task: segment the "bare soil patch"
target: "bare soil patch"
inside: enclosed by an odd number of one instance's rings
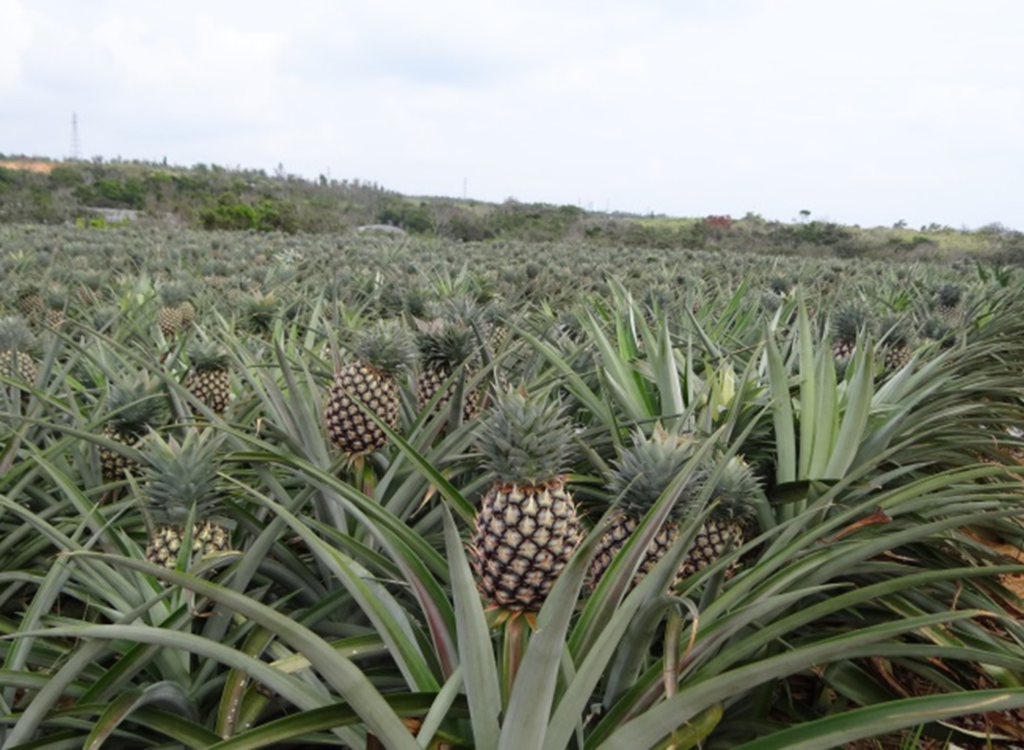
[[[48,174],[52,171],[54,164],[50,162],[23,160],[0,160],[0,168],[15,170],[28,171],[37,173]]]

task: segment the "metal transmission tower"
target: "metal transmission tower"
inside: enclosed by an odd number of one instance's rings
[[[77,113],[73,113],[71,124],[71,129],[70,159],[74,161],[80,160],[81,156],[81,148],[78,125]]]

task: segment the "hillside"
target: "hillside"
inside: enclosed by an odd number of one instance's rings
[[[355,179],[304,179],[279,169],[270,176],[265,171],[200,164],[189,167],[119,160],[63,161],[0,155],[0,223],[77,224],[100,227],[126,216],[132,220],[176,225],[199,229],[297,233],[336,233],[376,224],[396,226],[410,233],[464,241],[507,239],[555,242],[576,241],[617,246],[741,251],[800,256],[945,261],[967,257],[1005,264],[1024,263],[1024,234],[995,224],[971,232],[937,225],[915,229],[903,226],[867,229],[816,220],[804,211],[802,221],[791,223],[769,221],[749,212],[745,217],[715,216],[685,218],[589,212],[575,206],[508,201],[498,204],[452,198],[405,196],[372,182]]]

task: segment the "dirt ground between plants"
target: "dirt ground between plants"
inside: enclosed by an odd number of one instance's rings
[[[1016,750],[1024,747],[1017,741],[1002,741],[998,740],[980,741],[975,744],[952,744],[923,737],[916,737],[910,731],[851,743],[845,746],[842,750],[906,750],[910,748],[917,750],[950,750],[955,747],[964,750],[984,749],[999,750]],[[1006,558],[1005,562],[1024,564],[1024,549],[1016,545],[984,538],[968,531],[971,536]],[[1024,574],[1000,576],[1002,584],[1019,597],[1024,598]]]
[[[1002,543],[989,541],[985,540],[986,545],[997,551],[1004,556],[1008,558],[1008,561],[1019,564],[1024,563],[1024,551],[1019,546]],[[1005,575],[1001,577],[1002,583],[1019,597],[1024,598],[1024,574],[1017,574],[1015,575]]]

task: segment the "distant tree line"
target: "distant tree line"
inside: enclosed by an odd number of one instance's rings
[[[740,218],[719,214],[690,219],[592,212],[573,206],[521,202],[511,198],[500,204],[441,197],[408,197],[363,179],[330,179],[321,174],[313,181],[289,174],[279,165],[272,176],[263,171],[202,164],[179,168],[159,163],[119,160],[52,161],[0,155],[0,195],[0,223],[77,224],[94,228],[105,223],[95,209],[127,209],[137,212],[142,221],[163,222],[200,229],[295,233],[342,233],[364,225],[387,224],[411,233],[467,242],[511,239],[534,242],[587,242],[625,247],[741,250],[762,253],[846,257],[899,257],[903,259],[945,259],[960,237],[966,252],[983,252],[1001,263],[1024,263],[1024,235],[993,223],[971,234],[934,224],[915,232],[901,224],[883,233],[811,219],[809,210],[800,211],[801,220],[790,223],[768,221],[753,213]]]

